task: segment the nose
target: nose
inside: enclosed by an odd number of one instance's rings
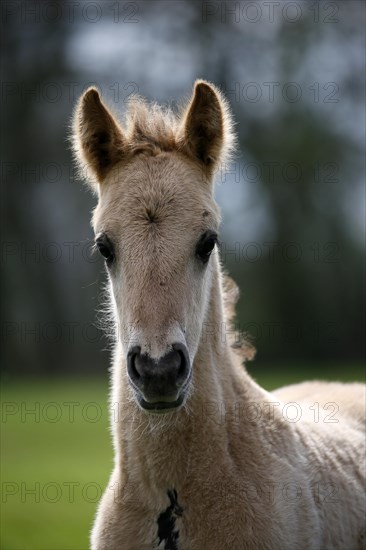
[[[177,401],[189,378],[190,374],[190,363],[188,353],[185,345],[178,343],[172,344],[172,350],[157,360],[153,359],[146,354],[141,354],[141,348],[138,346],[133,347],[128,353],[127,358],[127,369],[130,380],[132,384],[142,395],[145,403],[159,403],[157,402],[171,403]]]

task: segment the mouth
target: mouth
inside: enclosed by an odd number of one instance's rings
[[[132,385],[138,405],[144,410],[149,413],[156,414],[166,414],[178,410],[184,403],[186,399],[187,395],[187,389],[191,379],[192,371],[191,371],[187,380],[183,387],[181,389],[177,399],[171,400],[164,396],[160,396],[153,400],[147,401],[143,396],[139,389]]]
[[[138,394],[136,395],[138,403],[141,408],[151,413],[161,414],[165,414],[173,411],[177,409],[183,404],[185,397],[185,393],[182,392],[176,401],[159,401],[149,402],[145,400],[142,396]]]

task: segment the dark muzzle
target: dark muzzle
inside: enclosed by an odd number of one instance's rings
[[[147,410],[163,410],[175,408],[182,404],[184,400],[185,389],[188,383],[190,376],[190,363],[188,353],[186,347],[180,343],[172,344],[172,350],[162,357],[156,360],[151,358],[146,354],[141,354],[141,348],[138,346],[133,347],[128,353],[127,358],[127,367],[129,379],[135,391],[140,405]]]

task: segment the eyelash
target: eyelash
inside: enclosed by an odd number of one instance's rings
[[[115,257],[113,244],[105,233],[96,238],[95,243],[96,247],[105,260],[108,267],[110,267],[114,261]]]
[[[213,231],[208,230],[200,238],[197,244],[196,249],[196,254],[203,264],[207,264],[212,253],[214,249],[215,245],[218,245],[218,235]]]

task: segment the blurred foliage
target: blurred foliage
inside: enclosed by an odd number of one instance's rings
[[[248,251],[238,259],[229,253],[223,254],[224,263],[243,291],[238,307],[238,328],[250,332],[258,349],[257,364],[312,362],[360,361],[363,356],[364,309],[363,282],[362,188],[364,183],[363,134],[365,3],[356,1],[335,2],[336,12],[333,16],[324,2],[297,2],[302,14],[297,19],[281,5],[270,22],[264,4],[259,2],[261,18],[253,23],[253,12],[245,11],[246,2],[117,2],[118,14],[109,2],[100,3],[101,17],[84,9],[88,3],[78,2],[71,17],[69,3],[52,2],[59,7],[57,18],[35,1],[21,2],[16,0],[3,2],[2,129],[2,245],[3,309],[2,338],[5,349],[2,367],[6,379],[18,374],[85,374],[105,372],[109,359],[106,340],[89,325],[95,321],[104,274],[100,260],[89,257],[89,245],[94,238],[88,222],[95,200],[74,176],[67,138],[75,101],[88,82],[99,84],[106,99],[122,112],[128,95],[134,90],[149,98],[172,103],[189,94],[194,78],[201,77],[215,82],[227,93],[237,124],[239,147],[235,166],[241,177],[218,186],[217,193],[223,212],[222,239],[226,252],[238,246]],[[247,169],[250,162],[261,175],[253,178]],[[299,178],[287,177],[293,166],[299,168]],[[251,95],[259,87],[261,98],[254,102]],[[274,243],[275,256],[268,255],[268,243]],[[295,89],[301,89],[301,99],[293,101]],[[274,99],[270,100],[268,83],[273,83]],[[261,251],[255,262],[250,254]],[[296,262],[291,254],[302,251]],[[267,163],[276,163],[272,174]]]

